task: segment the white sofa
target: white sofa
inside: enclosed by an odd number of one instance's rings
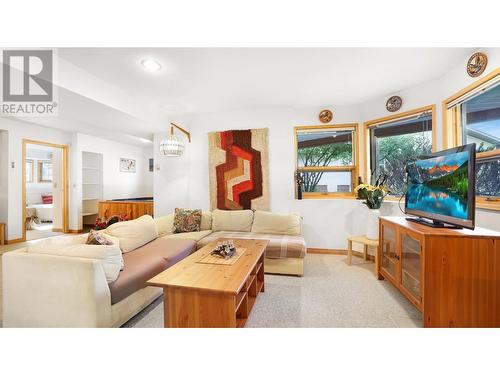
[[[121,247],[97,245],[84,245],[88,235],[54,237],[38,242],[34,247],[27,247],[6,253],[2,256],[3,308],[3,327],[119,327],[147,306],[163,293],[161,288],[146,286],[146,281],[195,251],[195,241],[158,238],[156,226],[151,216],[144,216],[136,220],[115,224],[107,229],[119,239],[114,243]]]
[[[2,257],[3,277],[3,327],[119,327],[147,306],[163,293],[161,288],[146,286],[146,281],[187,256],[206,243],[219,238],[265,238],[271,241],[266,251],[265,268],[266,272],[301,275],[303,271],[303,260],[305,253],[305,243],[300,234],[300,218],[296,215],[283,215],[249,211],[231,212],[216,210],[212,212],[203,212],[202,231],[173,234],[173,215],[153,219],[146,215],[134,220],[114,224],[103,232],[113,241],[113,245],[84,245],[87,235],[55,237],[40,241],[37,245],[5,253]]]
[[[174,233],[174,213],[161,217],[155,218],[160,236],[167,238],[179,238],[196,240],[198,249],[219,238],[238,238],[265,239],[269,241],[265,256],[265,272],[270,273],[302,276],[304,272],[304,260],[307,250],[306,244],[302,234],[302,218],[296,214],[283,214],[260,211],[245,210],[229,211],[217,209],[213,211],[202,211],[202,219],[200,231],[185,233]]]

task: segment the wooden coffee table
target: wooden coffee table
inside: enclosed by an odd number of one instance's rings
[[[148,281],[148,285],[162,287],[164,292],[164,327],[240,327],[244,326],[259,292],[264,292],[264,252],[268,244],[267,240],[234,239],[235,246],[247,249],[235,263],[230,265],[197,263],[212,251],[217,242],[226,240],[220,239],[207,245],[196,252]]]

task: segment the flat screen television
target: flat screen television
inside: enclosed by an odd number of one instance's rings
[[[420,223],[434,227],[444,227],[449,223],[454,228],[465,228],[474,229],[475,221],[475,143],[421,156],[414,162],[407,164],[407,191],[405,195],[405,214],[419,217],[406,219]]]

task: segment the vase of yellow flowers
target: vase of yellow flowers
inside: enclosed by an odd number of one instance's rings
[[[386,177],[382,178],[378,178],[375,185],[367,184],[360,184],[355,188],[355,192],[359,198],[364,200],[363,204],[364,204],[369,208],[368,212],[366,238],[373,240],[377,240],[379,236],[378,229],[378,225],[380,213],[380,208],[385,197],[390,192],[384,184]]]

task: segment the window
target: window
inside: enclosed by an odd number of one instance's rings
[[[25,180],[26,178],[26,183],[33,183],[34,181],[34,165],[33,160],[26,160],[25,171],[26,175]]]
[[[353,196],[353,189],[357,176],[357,124],[349,124],[347,125],[315,126],[304,126],[295,128],[296,155],[296,163],[297,171],[304,182],[301,186],[304,198],[312,198],[320,196],[333,197]]]
[[[366,181],[373,184],[378,180],[383,180],[391,195],[400,196],[404,194],[406,179],[406,164],[416,160],[420,155],[431,153],[433,149],[433,129],[434,105],[380,120],[374,120],[366,124],[368,143],[367,155],[369,155],[369,161]]]
[[[477,207],[500,209],[500,187],[498,181],[500,181],[500,68],[443,102],[443,129],[444,147],[449,148],[465,144],[476,143],[476,185]]]
[[[463,144],[476,143],[476,151],[479,153],[500,149],[500,84],[497,84],[496,86],[462,103],[460,106],[462,121],[462,134]]]
[[[39,161],[38,164],[38,182],[52,182],[52,162],[50,161]]]

